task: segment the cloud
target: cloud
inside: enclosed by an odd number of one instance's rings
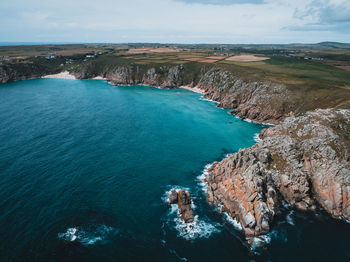
[[[183,2],[189,4],[197,4],[214,5],[226,5],[245,4],[261,4],[265,3],[265,0],[173,0],[176,1]]]
[[[304,31],[338,31],[347,32],[350,34],[350,0],[315,0],[310,3],[303,9],[296,8],[293,16],[301,21],[298,25],[293,25],[286,28],[290,30]]]
[[[150,42],[173,43],[277,43],[300,42],[318,42],[327,40],[345,42],[350,42],[350,36],[347,24],[347,11],[342,4],[345,0],[320,1],[308,0],[243,0],[205,0],[152,0],[148,1],[140,0],[73,0],[18,0],[0,1],[0,42],[19,41],[50,42]],[[313,30],[312,35],[308,30]]]

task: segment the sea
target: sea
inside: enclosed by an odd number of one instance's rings
[[[248,241],[242,232],[239,223],[224,213],[218,213],[218,207],[207,203],[204,179],[208,168],[213,161],[219,161],[229,154],[256,144],[256,134],[267,126],[240,120],[226,110],[218,108],[216,103],[206,100],[199,94],[183,89],[161,89],[145,86],[114,86],[103,80],[37,79],[4,84],[0,84],[0,261],[184,261],[350,261],[350,224],[345,221],[336,220],[320,210],[315,213],[299,212],[287,206],[281,215],[277,217],[270,233],[253,241]],[[185,224],[179,218],[176,205],[168,205],[167,198],[170,190],[183,188],[191,193],[195,219],[192,224]]]

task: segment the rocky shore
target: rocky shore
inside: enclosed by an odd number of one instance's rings
[[[219,162],[215,162],[208,171],[207,181],[208,185],[207,197],[209,202],[214,202],[222,206],[222,210],[238,220],[247,236],[258,236],[269,232],[276,216],[280,211],[284,202],[300,210],[314,210],[320,206],[336,218],[350,219],[350,110],[342,110],[328,109],[309,112],[302,116],[286,118],[280,125],[263,130],[260,135],[261,142],[248,149],[243,149]]]
[[[337,109],[318,109],[307,112],[300,111],[300,102],[285,85],[263,81],[248,81],[220,66],[205,66],[190,68],[186,64],[169,66],[133,65],[119,66],[110,68],[100,67],[93,63],[87,63],[70,72],[77,79],[103,78],[115,85],[134,85],[141,84],[155,86],[162,88],[179,88],[185,86],[191,90],[203,92],[204,96],[219,103],[219,107],[232,109],[232,113],[244,119],[249,119],[260,123],[265,122],[276,124],[276,126],[263,130],[260,135],[262,141],[250,148],[241,150],[214,164],[208,171],[209,175],[206,179],[208,186],[207,198],[209,202],[215,202],[232,217],[238,220],[247,236],[258,236],[269,232],[284,203],[301,210],[314,210],[321,207],[334,217],[350,219],[350,111]],[[14,69],[0,67],[0,83],[38,77],[44,75],[35,69],[31,74],[18,72]],[[181,194],[187,202],[187,194]],[[183,215],[184,220],[188,220],[187,215]]]
[[[241,118],[248,119],[261,123],[265,122],[277,124],[287,117],[293,115],[297,112],[297,106],[293,96],[289,90],[283,85],[270,82],[243,81],[239,76],[229,72],[220,66],[204,67],[194,69],[188,68],[184,65],[150,67],[132,66],[122,66],[99,73],[92,64],[71,72],[78,79],[82,79],[93,78],[97,76],[105,78],[111,83],[117,85],[134,85],[141,84],[160,87],[161,88],[184,88],[202,93],[208,99],[218,102],[220,107],[227,109],[232,109],[231,113],[236,115]],[[188,72],[193,69],[195,72]]]
[[[4,83],[13,81],[44,77],[52,75],[67,78],[85,79],[102,78],[115,85],[134,85],[141,84],[165,88],[183,88],[204,94],[205,97],[218,102],[220,107],[228,109],[232,109],[232,113],[243,119],[247,118],[259,122],[267,122],[275,124],[279,123],[285,118],[297,112],[297,107],[293,96],[284,85],[268,82],[255,82],[243,81],[240,76],[226,70],[220,66],[199,66],[191,68],[185,65],[175,65],[171,66],[161,65],[156,67],[148,65],[140,65],[118,66],[114,68],[107,68],[101,67],[92,62],[80,65],[70,72],[59,72],[60,69],[41,70],[41,68],[31,65],[32,68],[22,68],[17,65],[9,66],[0,66],[0,82]]]

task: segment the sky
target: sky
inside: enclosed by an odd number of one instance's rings
[[[350,42],[350,0],[100,0],[96,1],[90,0],[0,0],[0,42],[99,42],[120,43],[141,42],[164,43],[206,43],[257,44],[274,43],[278,44],[291,43],[313,43],[325,41]]]

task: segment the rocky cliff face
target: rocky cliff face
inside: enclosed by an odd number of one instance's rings
[[[79,79],[85,79],[94,77],[98,75],[102,75],[104,77],[110,82],[116,85],[129,85],[144,84],[149,85],[158,86],[162,88],[176,88],[184,84],[183,77],[184,68],[182,65],[172,66],[148,67],[150,68],[141,67],[136,65],[124,66],[120,66],[113,69],[102,72],[97,72],[92,64],[89,64],[77,71],[72,73]]]
[[[183,85],[196,86],[204,90],[207,98],[219,102],[220,107],[231,109],[233,113],[242,118],[248,118],[260,122],[279,123],[286,117],[295,113],[297,108],[293,96],[285,86],[268,82],[256,82],[242,81],[241,77],[233,72],[229,72],[219,65],[210,66],[198,64],[170,65],[141,65],[133,64],[116,66],[92,61],[86,63],[78,64],[71,73],[79,79],[86,79],[98,76],[104,77],[110,82],[117,85],[130,85],[143,84],[165,88],[177,88]],[[49,61],[42,59],[38,62],[28,63],[16,63],[9,65],[0,65],[0,82],[4,83],[6,82],[40,77],[47,74],[57,73],[61,70],[60,65],[61,60]]]
[[[10,66],[4,65],[0,65],[0,83],[5,83],[13,81],[25,80],[28,79],[41,77],[41,74],[37,72],[32,72],[29,70],[17,70],[14,68]]]
[[[215,67],[204,73],[199,82],[199,87],[205,90],[206,96],[212,100],[220,102],[220,106],[224,108],[231,109],[234,114],[242,118],[246,118],[260,122],[268,122],[276,124],[283,120],[286,116],[291,115],[295,112],[296,108],[292,95],[284,85],[264,82],[243,82],[240,77],[226,71],[219,67]]]
[[[135,65],[123,66],[104,72],[97,72],[92,64],[88,64],[73,74],[80,79],[90,78],[99,75],[106,77],[109,82],[118,85],[127,85],[144,84],[166,88],[177,88],[183,85],[197,86],[205,91],[205,96],[210,99],[219,102],[219,106],[224,108],[231,109],[233,113],[242,118],[248,118],[258,122],[268,122],[276,124],[283,120],[287,116],[294,115],[296,108],[292,95],[284,85],[265,82],[243,82],[239,76],[225,70],[219,66],[213,66],[209,68],[203,67],[200,69],[186,68],[186,64],[182,65],[151,67],[147,67]],[[198,72],[188,72],[192,70],[198,70]],[[194,75],[198,78],[194,80]]]
[[[289,117],[280,125],[262,131],[260,135],[263,141],[248,149],[241,150],[237,153],[230,155],[219,163],[215,162],[210,169],[207,179],[208,187],[207,197],[209,202],[214,202],[223,206],[222,209],[240,222],[247,236],[256,236],[269,232],[274,219],[279,212],[283,201],[301,210],[315,210],[318,204],[333,216],[338,218],[343,217],[350,220],[350,111],[329,109],[330,110],[317,110],[298,117]]]

